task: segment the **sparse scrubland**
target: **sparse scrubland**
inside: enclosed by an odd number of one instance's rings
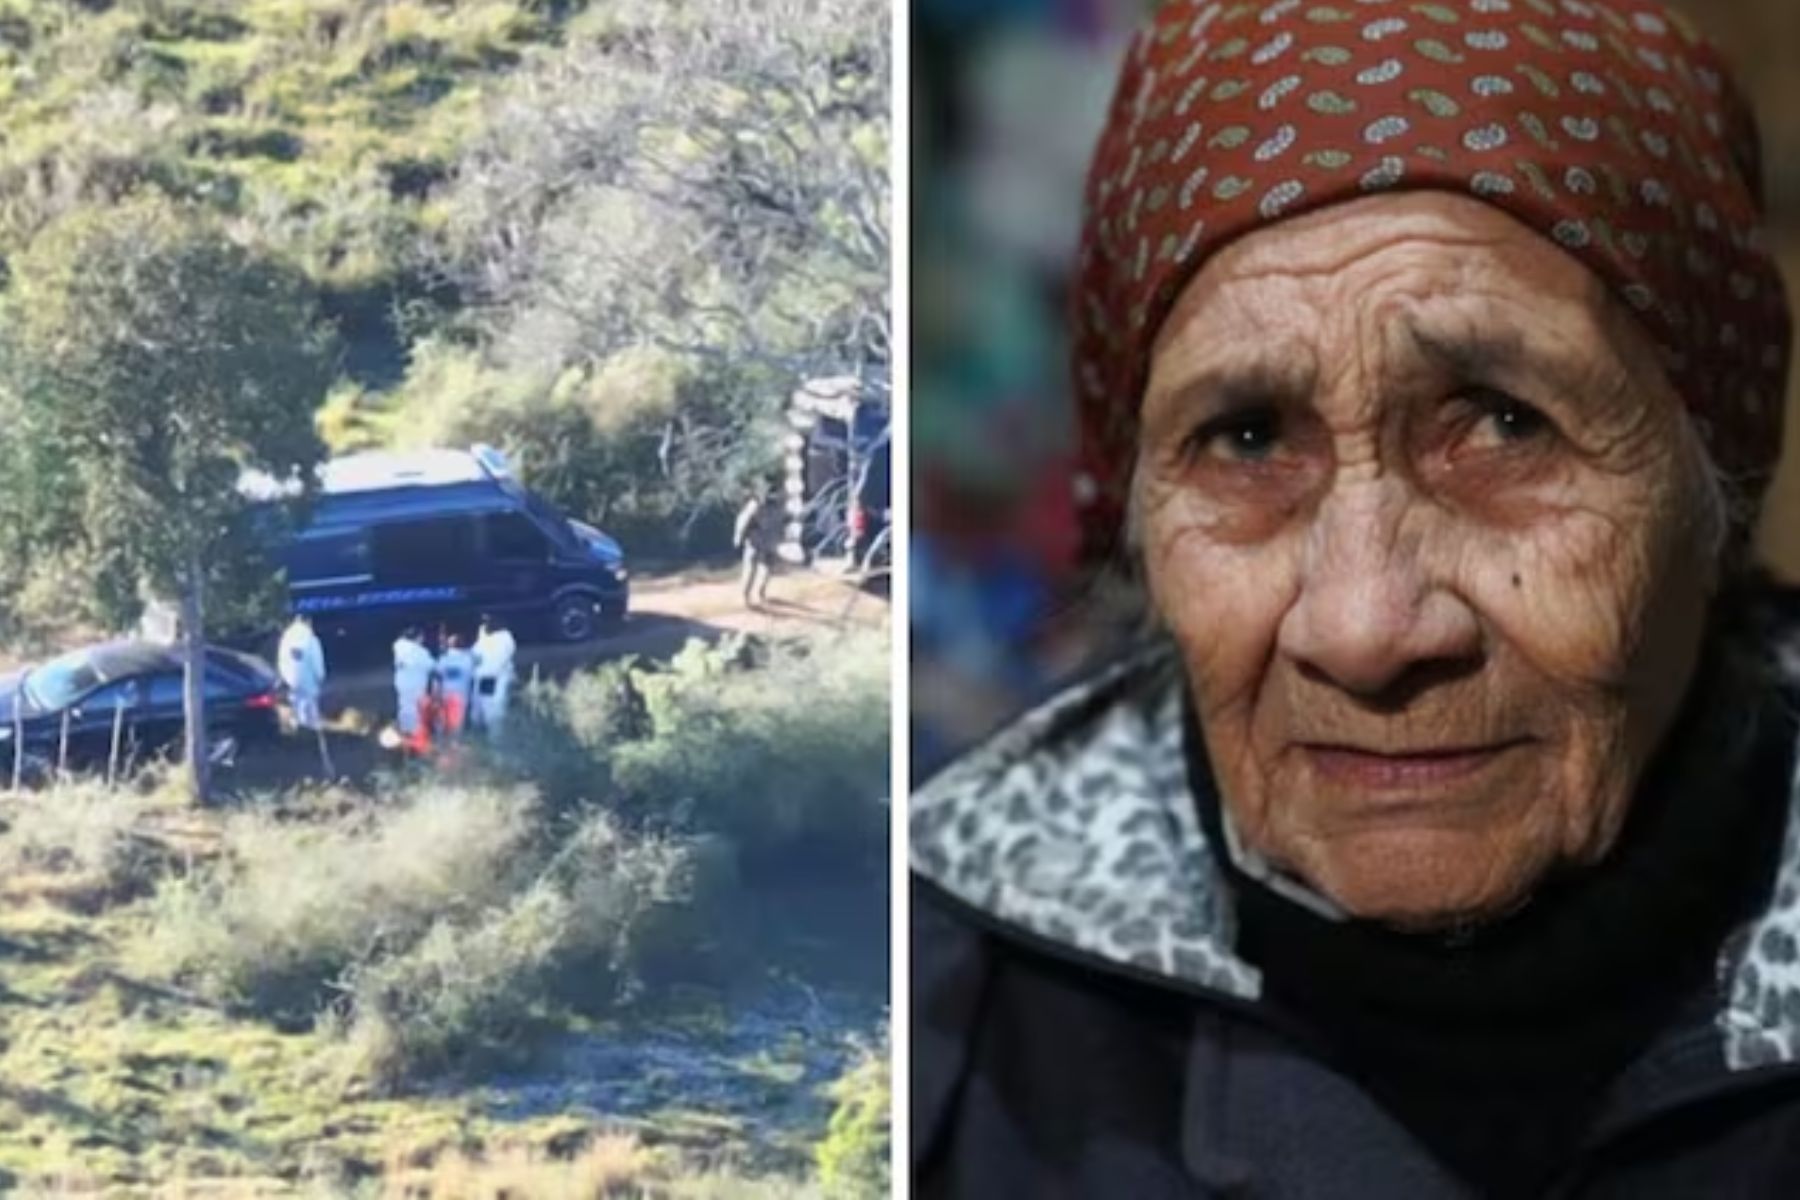
[[[12,484],[0,498],[0,636],[17,649],[131,621],[140,597],[120,555],[145,539],[107,546],[73,489],[65,429],[39,429],[23,415],[67,407],[70,344],[95,359],[94,337],[39,344],[7,333],[24,316],[67,308],[72,279],[170,275],[166,242],[239,269],[181,277],[182,293],[152,305],[143,293],[92,327],[111,331],[193,311],[240,312],[244,279],[278,280],[295,318],[272,322],[282,335],[330,349],[325,371],[290,405],[317,432],[313,446],[251,444],[232,450],[256,466],[364,449],[488,441],[505,449],[534,490],[619,537],[635,560],[681,561],[724,549],[745,482],[780,468],[786,400],[805,378],[856,374],[880,395],[888,364],[888,8],[881,0],[652,0],[626,5],[555,0],[0,0],[0,315],[0,469]],[[170,237],[100,246],[125,213]],[[261,361],[242,365],[269,391],[297,372]],[[214,602],[236,606],[246,582],[218,580]]]
[[[888,647],[881,636],[863,635],[769,646],[730,636],[714,648],[695,641],[667,663],[611,663],[562,685],[527,688],[521,708],[521,729],[487,765],[497,779],[536,779],[552,806],[579,806],[602,794],[614,797],[608,806],[640,827],[724,835],[746,856],[789,855],[816,844],[825,855],[882,844],[887,818],[884,807],[843,804],[844,795],[882,796],[887,788]]]
[[[0,661],[10,662],[133,625],[150,593],[191,598],[199,629],[279,624],[282,588],[250,548],[231,485],[243,467],[285,470],[351,450],[487,440],[504,449],[529,487],[620,538],[632,560],[688,564],[724,547],[744,483],[780,467],[785,402],[803,379],[854,374],[881,395],[888,363],[888,8],[872,0],[0,0],[0,536]],[[12,1194],[831,1197],[868,1193],[886,1152],[886,1081],[877,1064],[886,986],[887,647],[874,633],[691,649],[670,662],[612,663],[521,696],[503,745],[470,745],[432,765],[329,787],[291,784],[318,760],[307,745],[259,761],[269,791],[201,809],[206,774],[140,774],[113,788],[74,780],[0,799],[0,1192]]]
[[[879,1022],[885,946],[814,945],[792,935],[805,920],[796,874],[832,874],[880,928],[885,884],[886,637],[867,631],[778,646],[696,643],[668,664],[611,664],[531,692],[505,742],[362,787],[297,789],[220,811],[193,811],[170,779],[145,778],[117,790],[76,782],[0,801],[0,1183],[26,1191],[151,1193],[180,1184],[199,1194],[758,1197],[879,1195],[886,1184],[887,1076]],[[787,986],[803,998],[746,1032],[732,1029],[742,1005]],[[856,1019],[821,1017],[833,991],[862,987]],[[532,783],[531,755],[554,755],[563,766]],[[863,957],[861,984],[829,960]],[[618,1112],[593,1101],[618,1094]]]

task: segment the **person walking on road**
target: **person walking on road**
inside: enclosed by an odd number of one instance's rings
[[[475,686],[472,712],[477,726],[496,733],[504,721],[514,675],[517,646],[515,638],[502,620],[490,615],[483,615],[479,635],[473,648]]]
[[[445,648],[438,658],[436,672],[441,691],[441,703],[444,732],[451,737],[460,734],[470,717],[475,673],[475,656],[463,643],[463,636],[449,632],[444,639]]]
[[[420,721],[420,707],[431,681],[436,662],[424,643],[423,631],[414,625],[407,628],[393,645],[394,683],[396,702],[396,724],[403,737],[411,737],[417,733]]]
[[[738,514],[734,530],[734,545],[742,554],[742,594],[745,608],[756,609],[766,603],[769,584],[772,576],[779,537],[779,511],[775,502],[773,485],[765,480],[755,488]]]
[[[317,730],[322,723],[321,700],[326,674],[324,653],[309,616],[303,613],[296,615],[282,636],[278,651],[278,672],[288,689],[296,724],[300,729]]]

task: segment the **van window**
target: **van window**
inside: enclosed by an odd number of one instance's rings
[[[464,579],[473,572],[476,551],[474,522],[468,516],[387,523],[376,527],[373,532],[374,548],[380,576],[385,580],[408,583],[438,583]]]
[[[547,528],[555,545],[565,551],[580,551],[581,543],[571,530],[566,516],[536,493],[524,492],[527,509],[541,521],[541,528]]]
[[[367,575],[370,570],[368,540],[363,530],[347,530],[340,532],[305,537],[290,543],[285,557],[290,579],[295,582],[351,578]]]
[[[496,513],[482,517],[487,554],[493,559],[507,561],[542,562],[548,559],[550,551],[549,541],[543,531],[527,517],[518,513]]]

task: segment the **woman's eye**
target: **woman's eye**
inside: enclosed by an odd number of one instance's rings
[[[1504,445],[1526,442],[1552,432],[1551,422],[1542,412],[1528,404],[1502,392],[1478,387],[1462,394],[1461,399],[1473,406],[1476,419],[1473,425],[1474,440]]]
[[[1270,457],[1279,443],[1281,428],[1280,418],[1273,409],[1257,409],[1228,414],[1205,422],[1189,437],[1186,449],[1191,457],[1204,457],[1228,461],[1252,462],[1263,461]]]

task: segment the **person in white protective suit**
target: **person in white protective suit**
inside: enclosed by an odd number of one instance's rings
[[[473,713],[476,726],[492,731],[497,730],[504,720],[514,675],[517,645],[513,635],[498,618],[484,615],[473,651],[475,661]]]
[[[446,733],[453,735],[461,733],[470,717],[474,688],[475,660],[473,652],[464,646],[462,637],[450,632],[444,639],[445,648],[437,659],[436,672],[440,683]]]
[[[420,707],[436,666],[436,660],[424,644],[423,632],[416,627],[408,627],[393,645],[394,679],[397,712],[396,725],[402,736],[411,737],[417,732],[420,719]]]
[[[326,677],[325,654],[308,615],[298,613],[282,635],[277,654],[279,675],[288,690],[296,725],[301,729],[316,730],[322,724],[321,699]]]

